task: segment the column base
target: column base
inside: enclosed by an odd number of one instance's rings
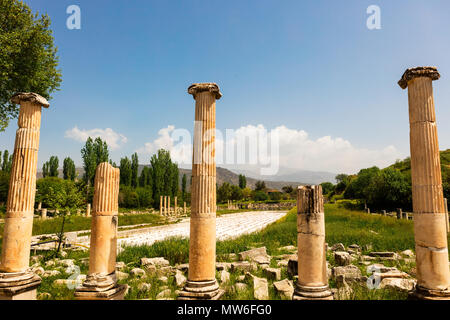
[[[328,285],[321,287],[312,287],[302,286],[298,284],[296,284],[296,286],[293,297],[293,300],[334,300],[333,294],[332,293]]]
[[[127,289],[127,285],[117,285],[115,273],[109,275],[88,275],[82,286],[78,287],[75,291],[74,296],[76,300],[123,300]]]
[[[41,278],[37,275],[30,271],[14,273],[0,273],[0,300],[36,300],[37,294],[37,288],[41,283]]]
[[[417,285],[416,286],[415,290],[410,293],[409,292],[408,299],[411,300],[450,300],[450,291],[449,289],[440,291],[441,290],[432,290],[421,287]]]
[[[218,300],[224,295],[224,290],[220,289],[216,280],[209,281],[188,281],[183,289],[179,294],[177,300]]]

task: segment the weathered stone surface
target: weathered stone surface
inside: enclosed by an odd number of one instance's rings
[[[287,267],[289,262],[289,260],[281,260],[277,262],[277,266],[280,267]]]
[[[352,260],[350,255],[348,252],[340,251],[335,251],[334,253],[334,257],[335,261],[338,265],[339,266],[346,266],[350,264],[351,264],[351,260]]]
[[[185,264],[181,264],[176,266],[177,269],[183,272],[187,272],[189,268],[189,264],[187,263]]]
[[[164,276],[162,276],[158,278],[158,282],[159,281],[162,283],[167,284],[168,282],[168,278]]]
[[[350,299],[353,292],[352,288],[349,286],[345,280],[345,276],[344,275],[340,275],[336,277],[336,281],[337,291],[336,289],[335,295],[336,299],[341,300],[346,300]]]
[[[357,267],[353,265],[350,265],[346,266],[340,266],[332,268],[332,276],[335,280],[338,276],[342,275],[345,276],[345,280],[348,281],[358,281],[362,278],[362,274],[360,269]]]
[[[35,267],[37,268],[32,268],[32,271],[36,274],[42,276],[45,272],[44,268],[40,267]]]
[[[230,281],[230,273],[228,271],[224,270],[223,270],[221,271],[220,272],[220,279],[221,283],[226,283]]]
[[[406,292],[413,290],[416,284],[416,280],[411,279],[393,278],[386,278],[381,281],[379,289],[380,288],[381,289],[385,288],[389,288],[398,290]]]
[[[137,277],[143,277],[147,274],[146,273],[143,269],[139,268],[133,268],[130,272],[131,275]]]
[[[268,285],[267,279],[255,277],[253,277],[254,294],[254,298],[258,300],[268,300],[269,298]]]
[[[277,280],[277,281],[281,279],[281,269],[277,268],[267,268],[265,269],[264,270],[264,274],[268,279]]]
[[[44,278],[46,278],[60,275],[61,273],[60,271],[56,270],[48,270],[46,271],[42,274],[43,279]]]
[[[341,243],[336,243],[338,244],[334,244],[331,248],[331,251],[345,251],[345,246]]]
[[[240,262],[233,262],[231,265],[231,272],[242,271],[252,271],[256,270],[256,265],[247,261],[242,261]]]
[[[141,264],[142,266],[151,265],[158,267],[170,266],[170,262],[164,258],[162,257],[158,257],[154,258],[141,258]]]
[[[248,260],[253,261],[259,264],[270,264],[270,258],[267,254],[266,247],[261,247],[239,253],[239,260],[241,261]]]
[[[292,300],[292,298],[294,291],[294,287],[291,281],[284,279],[285,280],[275,282],[273,283],[275,290],[279,293],[281,297],[287,299]]]

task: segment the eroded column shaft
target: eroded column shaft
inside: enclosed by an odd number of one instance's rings
[[[100,164],[97,168],[94,185],[95,189],[94,193],[92,219],[90,247],[90,253],[89,274],[99,274],[108,275],[115,272],[117,245],[118,211],[118,200],[119,188],[120,170],[105,162]]]
[[[404,88],[408,87],[410,134],[411,166],[415,240],[418,287],[428,290],[446,291],[450,290],[450,274],[448,260],[448,249],[441,170],[439,147],[433,93],[432,80],[440,79],[436,68],[425,67],[407,70],[399,84]]]

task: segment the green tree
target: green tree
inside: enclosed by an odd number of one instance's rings
[[[74,182],[70,180],[65,180],[54,177],[49,177],[37,180],[37,186],[36,201],[42,202],[43,206],[54,209],[65,210],[69,210],[79,208],[83,205],[83,195]]]
[[[121,159],[120,164],[120,183],[125,186],[131,186],[132,180],[132,171],[130,158],[126,157]]]
[[[43,178],[49,177],[49,163],[48,161],[44,163],[43,166],[42,170],[43,174]]]
[[[373,208],[378,209],[394,209],[400,207],[407,209],[411,208],[412,199],[411,198],[411,184],[407,177],[398,170],[389,167],[380,171],[379,171],[372,181],[368,188],[368,198],[367,204]]]
[[[265,201],[269,199],[269,197],[265,192],[256,190],[252,192],[252,199],[255,201]]]
[[[246,179],[247,178],[243,175],[239,175],[239,186],[241,189],[245,189],[247,184]]]
[[[52,33],[50,18],[46,15],[34,14],[26,3],[18,0],[0,0],[0,118],[0,131],[4,131],[10,120],[18,116],[18,107],[10,102],[11,96],[17,92],[35,92],[50,100],[50,94],[59,88],[61,81],[61,73],[58,67],[58,57]]]
[[[288,185],[290,186],[286,186],[282,187],[282,191],[285,193],[289,194],[293,193],[294,189],[293,189],[292,185]]]
[[[138,187],[138,174],[139,162],[137,153],[134,153],[131,157],[131,186],[134,188]]]
[[[171,159],[170,152],[161,148],[157,153],[153,155],[150,161],[152,170],[153,192],[154,205],[159,207],[160,196],[169,196],[173,197],[178,195],[179,183],[179,170],[177,164],[173,163]]]
[[[59,165],[59,161],[58,157],[54,156],[51,156],[49,162],[48,161],[49,169],[49,176],[52,177],[58,177],[59,173],[58,171]]]
[[[66,180],[70,180],[74,181],[76,177],[76,169],[74,161],[69,157],[68,157],[64,159],[63,166],[63,171],[64,179]]]
[[[352,179],[348,185],[345,191],[344,196],[346,198],[361,199],[368,200],[369,196],[369,186],[373,180],[378,174],[380,170],[378,167],[375,166],[370,168],[360,170],[356,178]]]

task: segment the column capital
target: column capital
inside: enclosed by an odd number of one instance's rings
[[[29,92],[28,93],[21,92],[14,94],[11,98],[11,102],[15,104],[20,104],[25,101],[31,102],[31,103],[42,106],[46,108],[50,106],[47,100],[43,97],[38,94]]]
[[[188,93],[193,95],[194,99],[196,99],[196,95],[201,92],[205,92],[206,91],[211,93],[216,97],[214,98],[218,100],[222,97],[222,93],[220,91],[219,86],[215,83],[195,83],[188,87]]]
[[[418,77],[428,77],[432,79],[433,80],[437,80],[441,77],[436,67],[417,67],[415,68],[410,68],[406,70],[401,79],[398,83],[399,85],[402,89],[406,89],[408,86],[408,82]]]

